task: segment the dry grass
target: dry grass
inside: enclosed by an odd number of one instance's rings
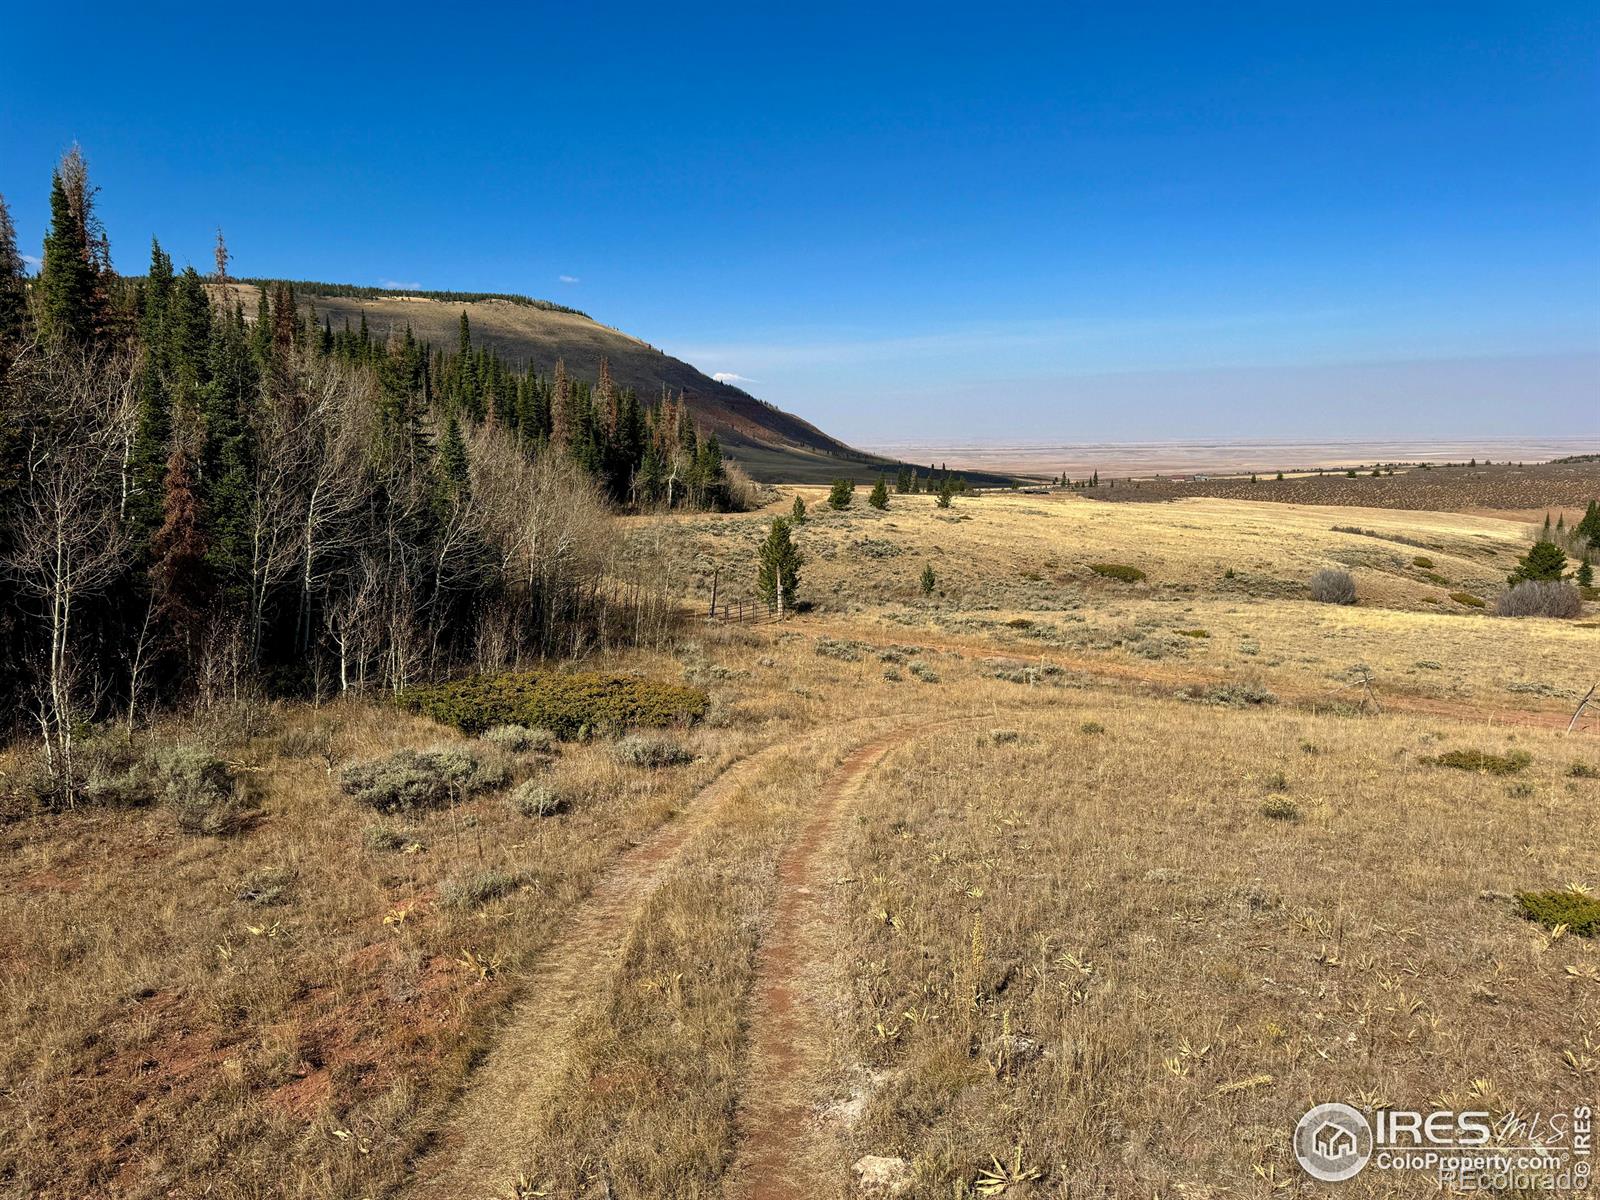
[[[689,739],[704,760],[691,767],[652,771],[619,766],[602,745],[566,748],[554,764],[526,763],[572,800],[561,815],[532,820],[518,815],[500,791],[439,811],[384,818],[338,792],[337,764],[453,738],[438,726],[381,708],[286,713],[279,732],[237,748],[261,793],[264,815],[247,835],[225,840],[183,836],[162,808],[35,818],[6,826],[0,880],[0,939],[6,962],[0,1036],[7,1087],[0,1101],[0,1179],[29,1196],[77,1197],[103,1190],[127,1196],[197,1195],[224,1174],[234,1195],[353,1195],[401,1172],[407,1151],[435,1120],[430,1113],[460,1081],[527,964],[621,846],[659,824],[744,743],[739,731],[707,730]],[[279,744],[298,748],[310,728],[330,730],[329,758],[278,757]],[[272,903],[243,898],[265,872],[278,882]]]
[[[537,1003],[555,942],[636,846],[676,829],[681,843],[641,889],[544,1068],[566,1083],[530,1125],[498,1122],[506,1189],[520,1171],[563,1196],[715,1196],[738,1152],[755,974],[774,899],[774,868],[827,772],[862,736],[848,721],[889,715],[920,727],[961,712],[987,715],[959,733],[928,729],[862,786],[859,827],[836,849],[841,942],[830,951],[838,1034],[817,1107],[830,1107],[818,1194],[841,1191],[852,1158],[871,1151],[915,1158],[921,1195],[951,1196],[1017,1147],[1050,1188],[1082,1179],[1088,1196],[1263,1191],[1294,1174],[1284,1155],[1292,1119],[1311,1097],[1430,1102],[1476,1091],[1495,1110],[1592,1093],[1600,1040],[1595,946],[1517,918],[1511,895],[1595,882],[1589,739],[1484,721],[1554,712],[1589,684],[1588,629],[1424,604],[1442,589],[1421,572],[1485,591],[1524,547],[1521,526],[1486,518],[1201,501],[1107,506],[1074,498],[996,495],[937,510],[927,496],[812,516],[800,530],[809,612],[790,624],[696,629],[674,655],[616,655],[595,664],[708,689],[707,721],[680,737],[692,763],[634,766],[605,742],[515,752],[507,785],[438,810],[382,815],[339,793],[344,764],[467,738],[384,706],[277,710],[264,731],[218,744],[249,778],[261,816],[232,838],[183,835],[165,805],[25,817],[0,827],[0,1196],[382,1196],[427,1173],[528,1005]],[[668,518],[654,531],[736,599],[764,515]],[[800,738],[711,805],[696,807],[702,787],[754,751]],[[1357,576],[1360,605],[1315,605],[1303,581],[1330,564]],[[1509,778],[1427,765],[1456,749],[1532,759]],[[522,815],[510,795],[530,780],[565,801],[552,815]],[[1349,668],[1368,666],[1389,714],[1371,718]],[[1179,693],[1278,698],[1274,705],[1178,703]],[[1145,581],[1100,579],[1090,563],[1136,565]],[[1420,541],[1429,549],[1333,530],[1335,523]],[[924,561],[940,580],[931,600],[917,588]]]
[[[862,964],[836,1050],[838,1166],[869,1152],[912,1159],[921,1197],[960,1195],[1017,1145],[1052,1193],[1070,1179],[1073,1195],[1249,1194],[1298,1177],[1287,1143],[1295,1119],[1315,1100],[1552,1111],[1590,1093],[1600,1076],[1600,948],[1574,937],[1556,940],[1517,916],[1510,893],[1596,879],[1590,814],[1595,792],[1563,775],[1569,752],[1557,733],[1495,740],[1534,757],[1523,789],[1422,765],[1441,735],[1431,724],[1408,720],[1351,721],[1278,711],[1223,712],[1203,719],[1169,702],[1115,700],[1048,704],[1007,741],[945,733],[899,752],[862,808],[839,898],[850,931],[840,958]],[[1274,820],[1260,813],[1264,795],[1292,796],[1301,820]],[[1383,1176],[1347,1185],[1355,1195],[1383,1194]],[[1106,727],[1092,743],[1077,728],[1089,716]]]
[[[976,649],[985,643],[1021,658],[1136,664],[1142,673],[1158,658],[1181,671],[1277,678],[1298,691],[1319,690],[1337,704],[1354,664],[1369,667],[1380,690],[1526,706],[1529,697],[1570,708],[1592,683],[1587,631],[1568,621],[1528,621],[1517,628],[1518,655],[1505,654],[1506,622],[1451,596],[1492,598],[1527,543],[1522,522],[1459,514],[1295,506],[1206,499],[1159,505],[1106,505],[1066,495],[984,495],[942,513],[928,496],[894,496],[885,514],[859,506],[842,513],[825,511],[820,490],[803,491],[813,514],[795,534],[804,555],[800,594],[819,614],[878,640],[935,641]],[[738,599],[768,513],[673,520],[660,529],[688,569],[684,595],[703,604],[719,566],[722,598]],[[1311,602],[1307,579],[1329,566],[1350,571],[1361,603],[1332,611]],[[1111,561],[1145,571],[1144,583],[1103,579],[1093,567]],[[924,563],[932,565],[939,583],[932,599],[923,599],[918,582]],[[1426,545],[1431,567],[1418,567],[1415,541]],[[1214,635],[1203,643],[1186,633],[1198,627]]]

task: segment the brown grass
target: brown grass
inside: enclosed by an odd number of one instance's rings
[[[836,1048],[834,1097],[859,1115],[836,1124],[835,1178],[859,1154],[904,1155],[916,1166],[916,1196],[950,1196],[1020,1144],[1024,1162],[1077,1195],[1160,1195],[1255,1189],[1298,1178],[1287,1141],[1295,1119],[1314,1101],[1552,1111],[1591,1091],[1600,1070],[1600,1017],[1592,975],[1600,957],[1593,944],[1552,939],[1516,917],[1511,892],[1594,875],[1587,809],[1593,798],[1556,767],[1559,734],[1519,735],[1511,745],[1535,750],[1527,791],[1421,765],[1438,735],[1426,722],[1351,721],[1275,711],[1225,712],[1204,721],[1165,701],[1048,702],[1012,743],[946,731],[900,751],[862,807],[838,901],[849,931],[837,954],[861,965]],[[1298,823],[1262,817],[1262,794],[1284,787],[1296,800]],[[1088,715],[1107,727],[1091,747],[1076,727]],[[1346,1185],[1357,1195],[1383,1194],[1383,1176]]]
[[[861,1153],[913,1159],[919,1195],[958,1195],[995,1156],[1112,1195],[1266,1191],[1295,1176],[1284,1152],[1292,1119],[1311,1097],[1428,1102],[1474,1095],[1497,1111],[1592,1093],[1599,1058],[1595,946],[1516,918],[1510,896],[1596,882],[1590,825],[1596,784],[1570,765],[1595,756],[1556,731],[1587,680],[1586,630],[1551,622],[1517,623],[1422,603],[1436,591],[1405,544],[1331,531],[1335,523],[1427,542],[1434,571],[1467,587],[1501,575],[1523,544],[1520,526],[1476,516],[1310,510],[1205,500],[1153,507],[1006,495],[935,509],[928,497],[895,497],[888,512],[815,513],[800,531],[808,612],[789,624],[697,629],[674,655],[616,654],[595,664],[708,689],[708,720],[683,737],[694,762],[655,770],[623,764],[603,741],[519,756],[507,787],[435,812],[385,817],[338,793],[342,764],[462,737],[386,706],[283,707],[250,737],[203,733],[252,779],[262,817],[227,839],[181,834],[166,807],[32,816],[0,825],[0,1195],[377,1197],[442,1179],[471,1137],[492,1186],[627,1198],[719,1195],[739,1155],[763,1008],[757,996],[783,861],[829,772],[881,722],[915,731],[841,808],[846,820],[817,846],[819,896],[837,907],[836,937],[796,964],[836,1033],[805,1075],[818,1194],[838,1194]],[[764,517],[672,518],[652,528],[683,560],[736,588]],[[1335,610],[1304,597],[1310,569],[1333,562],[1357,575],[1363,604]],[[1463,747],[1532,759],[1510,778],[1438,768],[1423,762]],[[519,816],[507,793],[532,778],[569,800],[552,816]],[[555,1082],[548,1108],[496,1087],[522,1064]],[[1150,578],[1135,587],[1095,577],[1089,563],[1134,561]],[[1180,703],[1179,694],[1275,694],[1273,706]],[[569,992],[553,992],[554,964],[579,957],[589,968]],[[932,561],[942,594],[924,601],[915,580]],[[934,723],[970,712],[988,715],[956,733]],[[1355,665],[1373,678],[1385,715],[1374,712]],[[650,845],[668,847],[644,872],[628,867]],[[141,737],[202,736],[169,723]],[[539,1024],[554,993],[561,1021]]]

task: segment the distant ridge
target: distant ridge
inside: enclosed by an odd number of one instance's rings
[[[683,394],[698,425],[717,434],[726,451],[754,477],[767,482],[823,482],[842,475],[864,481],[895,470],[899,461],[856,450],[801,418],[708,375],[640,339],[602,324],[577,309],[519,294],[398,289],[308,281],[291,281],[299,305],[338,327],[347,321],[354,328],[365,317],[370,332],[380,337],[410,329],[418,339],[436,346],[455,345],[461,312],[467,313],[474,344],[490,347],[512,364],[550,373],[559,357],[573,376],[593,380],[604,357],[619,385],[634,388],[642,401],[654,403],[664,389]],[[233,282],[248,312],[253,311],[259,288],[279,281],[254,278]],[[1010,483],[1011,476],[969,471],[967,478],[976,485]]]
[[[581,310],[551,301],[514,293],[478,292],[377,287],[363,285],[330,283],[317,281],[252,278],[234,281],[256,287],[286,282],[296,293],[331,298],[375,299],[392,298],[416,298],[451,303],[473,303],[485,301],[502,301],[550,311],[586,316]]]

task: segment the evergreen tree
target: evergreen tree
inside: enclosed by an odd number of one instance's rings
[[[1580,565],[1574,577],[1575,582],[1581,587],[1588,588],[1593,587],[1593,569],[1589,558],[1586,554],[1581,561]]]
[[[696,500],[702,507],[723,508],[726,494],[724,463],[719,440],[713,432],[700,445],[696,456],[695,471],[697,490]]]
[[[136,428],[131,458],[132,478],[127,515],[137,542],[146,543],[161,524],[165,495],[165,479],[172,429],[170,400],[166,379],[166,316],[174,280],[171,259],[152,238],[151,261],[141,298],[140,337],[142,352],[138,382]]]
[[[849,508],[855,488],[854,481],[839,477],[832,482],[828,502],[829,506],[835,510],[843,510]]]
[[[251,331],[251,346],[259,368],[265,368],[270,360],[273,340],[273,329],[267,288],[263,286],[258,290],[257,311],[256,318]],[[344,332],[349,333],[347,318]]]
[[[94,189],[89,185],[86,162],[76,146],[62,160],[52,177],[50,231],[44,242],[44,258],[39,284],[41,294],[40,321],[45,334],[58,342],[85,346],[98,335],[105,321],[105,302],[102,274],[109,269],[104,235],[93,212]]]
[[[941,483],[936,498],[936,506],[942,509],[947,509],[951,507],[952,499],[956,489],[952,480],[947,476]]]
[[[925,564],[920,579],[920,589],[923,596],[931,596],[936,586],[936,577],[931,564]]]
[[[229,600],[242,603],[248,586],[251,563],[250,513],[256,462],[254,435],[259,378],[241,312],[219,316],[214,326],[203,398],[205,435],[202,479],[208,563]]]
[[[1592,540],[1600,535],[1600,501],[1591,500],[1586,509],[1584,517],[1574,526],[1574,533],[1584,540]]]
[[[17,247],[13,223],[4,196],[0,194],[0,376],[8,365],[10,350],[20,343],[26,326],[27,311],[25,266]]]
[[[387,466],[403,463],[417,465],[426,461],[427,439],[423,423],[425,385],[423,352],[408,328],[404,337],[393,337],[378,365],[378,445],[374,447],[376,461]]]
[[[868,498],[869,505],[878,510],[886,510],[889,502],[889,495],[884,476],[880,475],[877,480]]]
[[[457,418],[452,414],[447,420],[444,434],[439,447],[439,475],[448,493],[453,496],[465,496],[468,487],[469,469],[467,451]]]
[[[1521,558],[1517,568],[1508,578],[1508,583],[1515,584],[1524,580],[1545,581],[1559,581],[1563,576],[1566,564],[1566,554],[1559,546],[1549,541],[1541,541],[1534,544],[1528,553]]]
[[[792,541],[789,523],[784,517],[773,518],[768,534],[761,544],[758,553],[757,576],[757,589],[764,601],[781,615],[793,609],[799,581],[799,568],[804,560]]]
[[[803,523],[806,519],[806,506],[805,502],[801,496],[797,494],[794,498],[794,500],[791,510],[791,521],[795,524]]]
[[[209,379],[212,312],[203,280],[191,265],[176,277],[172,287],[163,327],[165,379],[175,423],[188,421],[201,411],[203,404],[203,390]]]

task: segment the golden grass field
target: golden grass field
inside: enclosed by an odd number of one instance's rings
[[[522,817],[500,789],[412,818],[382,817],[339,792],[338,769],[395,748],[470,740],[380,701],[256,708],[197,727],[157,726],[139,738],[201,737],[222,747],[262,796],[262,819],[232,838],[184,835],[163,807],[23,816],[0,826],[0,1195],[20,1197],[842,1197],[858,1193],[850,1167],[866,1155],[899,1161],[902,1196],[1198,1197],[1312,1194],[1287,1147],[1295,1120],[1314,1101],[1544,1111],[1594,1097],[1600,1078],[1600,946],[1519,918],[1513,892],[1599,884],[1600,718],[1564,727],[1600,663],[1594,604],[1578,622],[1497,619],[1450,596],[1490,597],[1530,538],[1523,524],[1495,517],[1204,500],[1114,506],[1068,496],[894,497],[887,512],[829,512],[809,489],[799,616],[744,626],[689,617],[672,652],[615,654],[602,665],[707,688],[708,719],[676,734],[694,761],[657,769],[621,764],[604,738],[510,757],[512,780],[545,779],[570,801],[557,816]],[[754,546],[788,490],[759,514],[627,519],[631,535],[668,544],[685,607],[749,595]],[[1313,604],[1304,581],[1333,564],[1352,570],[1362,598],[1355,608]],[[1451,749],[1530,756],[1504,777],[1429,763]],[[1422,1182],[1370,1172],[1343,1187],[1349,1195],[1416,1195]],[[496,870],[515,882],[480,903],[451,903],[460,882]],[[1146,579],[1121,583],[1090,568],[1137,566]]]

